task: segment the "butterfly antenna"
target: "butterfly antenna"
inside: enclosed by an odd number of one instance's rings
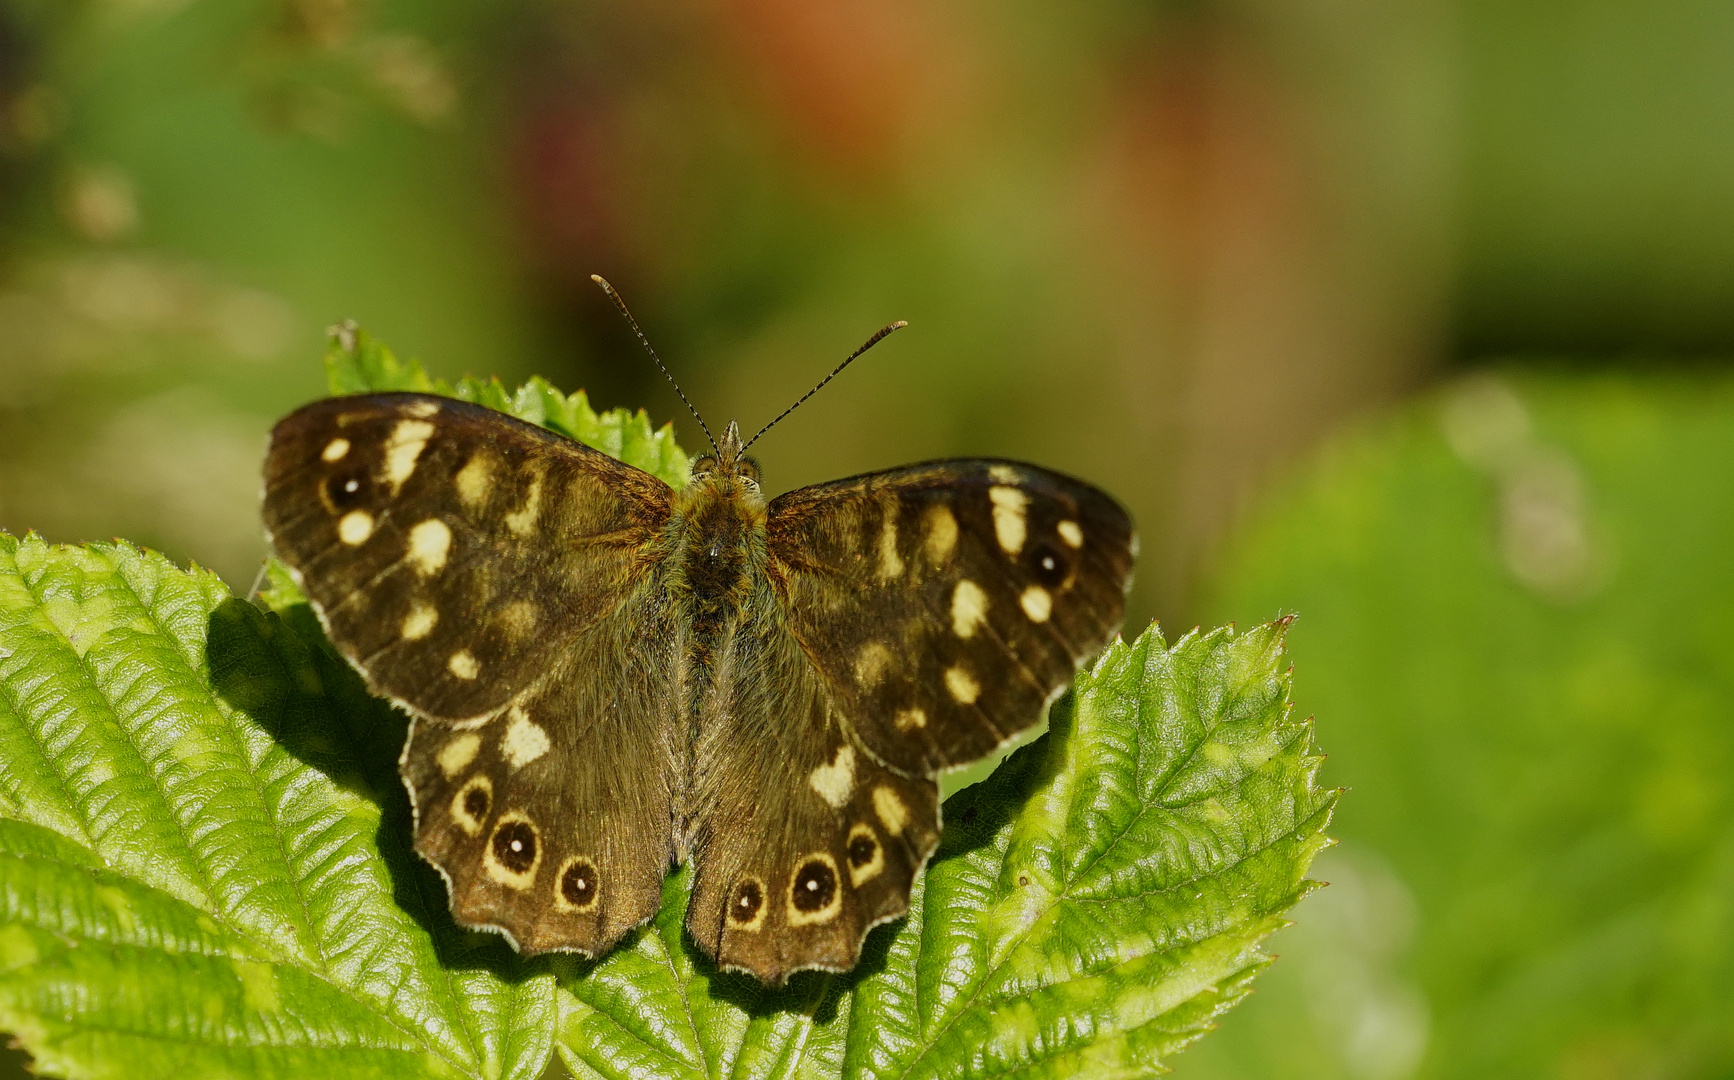
[[[798,400],[762,428],[743,445],[743,451],[754,443],[770,429],[793,412],[802,404],[820,390],[855,360],[892,333],[907,326],[907,321],[898,321],[884,327],[875,333],[843,361],[828,375]]]
[[[658,356],[620,296],[611,284],[599,275],[592,274],[591,279],[603,289],[619,310],[646,351],[674,388],[677,394],[701,426],[714,451],[720,453],[716,440],[702,417],[683,392],[674,378]]]

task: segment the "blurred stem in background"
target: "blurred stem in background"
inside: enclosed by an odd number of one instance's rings
[[[717,0],[618,5],[559,0],[0,0],[0,527],[72,540],[122,535],[212,566],[243,589],[258,565],[257,464],[271,419],[320,391],[320,329],[349,316],[441,374],[530,374],[674,421],[690,448],[699,436],[588,277],[610,277],[707,416],[755,427],[804,391],[871,330],[899,317],[912,324],[756,447],[776,490],[942,454],[1030,458],[1102,482],[1130,505],[1145,538],[1132,623],[1303,613],[1295,639],[1345,799],[1341,888],[1324,892],[1288,979],[1181,1068],[1270,1075],[1716,1076],[1732,1066],[1709,1027],[1729,1006],[1711,987],[1728,952],[1618,983],[1615,953],[1573,945],[1565,927],[1633,925],[1714,894],[1710,833],[1688,829],[1667,859],[1633,840],[1657,805],[1604,780],[1621,746],[1658,756],[1677,737],[1716,761],[1715,723],[1656,708],[1652,699],[1721,701],[1725,672],[1708,662],[1624,684],[1577,754],[1548,704],[1622,672],[1652,672],[1655,653],[1616,634],[1575,636],[1577,624],[1620,625],[1661,565],[1680,568],[1655,603],[1709,603],[1683,587],[1732,540],[1724,518],[1692,518],[1689,447],[1631,444],[1634,473],[1588,451],[1597,423],[1733,425],[1664,372],[1686,355],[1726,355],[1734,341],[1734,6],[1690,0],[1402,0],[1387,4],[1236,0],[1039,5],[893,0]],[[1536,439],[1516,466],[1471,458],[1424,418],[1377,426],[1392,406],[1465,368],[1541,352],[1564,354],[1538,382],[1516,375],[1480,403],[1517,402]],[[1486,1034],[1501,1003],[1564,992],[1545,956],[1572,956],[1611,1003],[1535,1013],[1533,1043]],[[1578,815],[1566,823],[1504,798],[1510,756],[1567,761],[1543,801]],[[1612,888],[1590,864],[1596,851],[1656,883],[1602,909],[1575,908],[1572,890]],[[1559,903],[1554,916],[1491,917],[1466,880]],[[1559,895],[1511,869],[1583,840]],[[1421,787],[1461,784],[1486,795],[1470,805],[1402,801]],[[1653,491],[1680,495],[1596,532],[1573,507],[1618,516]],[[1450,751],[1389,741],[1412,729],[1449,733]],[[1307,1030],[1318,1054],[1259,1055]],[[1617,1024],[1625,1005],[1692,1019]],[[1488,648],[1515,624],[1543,646]],[[1308,562],[1303,537],[1355,545]],[[1721,788],[1708,780],[1702,813],[1726,813]]]

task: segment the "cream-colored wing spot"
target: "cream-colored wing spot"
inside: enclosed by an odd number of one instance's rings
[[[447,667],[451,674],[458,678],[466,680],[472,680],[476,678],[479,672],[479,663],[468,649],[461,649],[451,654],[448,660]]]
[[[495,617],[496,623],[513,639],[522,639],[536,629],[539,617],[539,610],[534,602],[529,600],[518,600],[506,605],[499,610]]]
[[[414,472],[420,455],[434,432],[434,426],[426,420],[400,420],[386,440],[384,448],[384,478],[390,485],[394,496]]]
[[[499,884],[518,890],[526,889],[533,885],[542,854],[538,828],[525,813],[513,811],[501,815],[486,846],[483,863],[487,876]]]
[[[556,879],[554,900],[556,909],[568,914],[580,914],[594,909],[599,901],[601,885],[599,872],[591,860],[583,855],[575,855],[565,860]]]
[[[786,914],[789,924],[796,926],[828,922],[840,912],[842,904],[842,892],[836,862],[829,853],[820,851],[807,855],[791,877]]]
[[[425,400],[412,403],[405,406],[402,411],[406,415],[425,420],[437,414],[440,410],[440,405],[435,402]]]
[[[448,559],[452,538],[451,529],[439,518],[431,518],[415,524],[409,531],[407,558],[421,575],[429,576],[443,569]]]
[[[415,602],[400,624],[400,635],[403,640],[411,641],[423,639],[436,627],[439,618],[437,609],[424,602]]]
[[[472,732],[466,732],[457,735],[448,740],[438,753],[436,759],[443,775],[450,781],[470,766],[478,753],[481,743],[480,735]]]
[[[1026,510],[1028,503],[1028,496],[1017,488],[1006,486],[994,486],[989,492],[997,541],[1004,552],[1014,555],[1020,553],[1027,533]]]
[[[453,796],[449,809],[453,819],[465,833],[473,837],[479,835],[492,807],[493,786],[491,779],[485,774],[478,774],[471,777]]]
[[[973,636],[978,628],[985,623],[988,600],[986,593],[971,580],[963,579],[958,582],[954,590],[951,608],[952,625],[955,635],[966,640]]]
[[[1081,548],[1084,538],[1082,530],[1078,522],[1070,520],[1061,520],[1056,527],[1058,534],[1067,545],[1075,549]]]
[[[815,767],[809,774],[809,785],[833,808],[840,807],[846,803],[854,787],[855,750],[847,743],[839,747],[831,763]]]
[[[882,642],[868,642],[858,653],[854,671],[857,681],[865,688],[870,688],[878,684],[888,669],[893,658],[889,648]]]
[[[997,464],[989,467],[989,477],[998,484],[1011,485],[1018,484],[1022,478],[1018,470],[1011,466],[1003,464]]]
[[[336,438],[327,444],[321,454],[321,459],[328,463],[339,461],[346,455],[351,447],[350,441],[345,438]]]
[[[908,731],[925,727],[927,722],[925,711],[919,707],[898,710],[894,716],[894,723],[899,731]]]
[[[884,855],[882,846],[872,828],[866,822],[858,822],[851,827],[846,847],[846,853],[852,885],[857,888],[877,876],[884,869]]]
[[[909,821],[909,812],[901,797],[888,785],[881,784],[874,788],[873,803],[875,812],[886,831],[893,836],[900,836]]]
[[[946,685],[953,698],[960,704],[967,705],[973,704],[978,698],[980,693],[980,684],[972,674],[961,665],[954,665],[946,670],[944,677]]]
[[[509,529],[515,534],[521,536],[529,536],[540,513],[544,475],[540,470],[532,476],[523,505],[517,510],[504,516],[504,520]]]
[[[928,561],[935,566],[942,565],[950,556],[956,544],[958,529],[956,519],[950,508],[944,505],[933,505],[924,514],[924,547]]]
[[[551,747],[551,742],[545,730],[531,719],[521,707],[513,706],[509,712],[510,720],[501,737],[500,749],[509,766],[516,770],[544,756]]]
[[[467,509],[474,510],[484,505],[492,491],[493,459],[484,451],[477,451],[454,476],[454,484],[460,501]]]
[[[343,516],[338,522],[338,534],[343,543],[352,546],[357,546],[363,543],[372,535],[375,523],[371,514],[362,510],[353,510]]]
[[[1046,589],[1038,585],[1029,585],[1020,596],[1020,605],[1028,618],[1034,623],[1045,623],[1049,617],[1052,609],[1052,597]]]
[[[897,548],[897,535],[896,506],[892,504],[886,506],[878,543],[878,557],[877,576],[882,580],[890,580],[901,576],[904,571],[904,565]]]
[[[728,908],[728,919],[732,928],[750,932],[760,930],[764,924],[766,911],[764,883],[757,878],[747,877],[737,882],[732,892]]]

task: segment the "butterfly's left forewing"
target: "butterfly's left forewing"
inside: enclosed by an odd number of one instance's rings
[[[670,510],[672,490],[658,479],[562,436],[471,403],[419,394],[380,394],[333,398],[303,407],[276,425],[266,463],[263,515],[273,548],[297,577],[338,648],[361,669],[373,691],[394,698],[420,716],[454,724],[493,713],[547,672],[577,635],[623,603],[651,557]]]

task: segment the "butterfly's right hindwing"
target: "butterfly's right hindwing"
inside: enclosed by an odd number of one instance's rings
[[[403,703],[421,717],[448,722],[478,719],[500,709],[542,677],[577,636],[623,603],[652,553],[668,516],[672,490],[656,478],[565,438],[476,405],[427,395],[382,394],[324,400],[296,411],[275,428],[265,471],[264,519],[275,552],[295,573],[335,644],[363,673],[372,689]]]

